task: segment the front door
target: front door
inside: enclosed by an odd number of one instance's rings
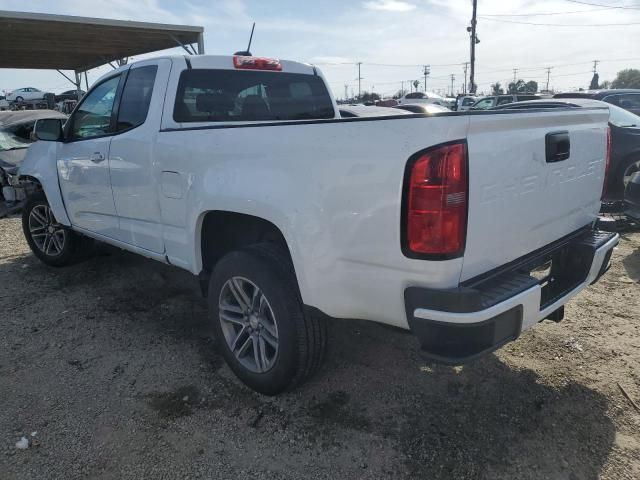
[[[118,223],[111,184],[108,158],[111,138],[114,128],[113,112],[122,75],[118,74],[101,82],[88,93],[70,119],[66,132],[67,140],[59,147],[57,161],[61,192],[72,225],[100,234],[116,238],[118,230]]]

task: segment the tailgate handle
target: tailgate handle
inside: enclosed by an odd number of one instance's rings
[[[555,132],[546,134],[546,162],[549,163],[557,162],[565,160],[570,157],[570,140],[568,131],[563,131],[559,132]]]

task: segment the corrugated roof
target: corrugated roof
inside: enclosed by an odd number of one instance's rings
[[[198,43],[204,31],[203,27],[195,26],[174,25],[33,13],[0,11],[0,68],[55,69],[84,71],[123,58],[185,45]]]

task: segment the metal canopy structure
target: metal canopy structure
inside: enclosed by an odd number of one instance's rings
[[[0,11],[0,68],[29,69],[49,69],[62,70],[74,70],[76,81],[62,74],[80,90],[81,74],[93,68],[114,62],[124,64],[129,57],[180,46],[190,54],[204,54],[204,28],[199,26],[189,26],[115,20],[46,14],[4,11]]]

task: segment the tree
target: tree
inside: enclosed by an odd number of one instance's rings
[[[376,93],[370,93],[366,91],[365,92],[364,91],[359,99],[362,102],[375,102],[376,100],[380,100],[380,95]]]
[[[509,83],[508,89],[508,93],[512,94],[523,93],[537,93],[538,89],[538,82],[534,81],[525,82],[525,81],[521,79],[516,82]]]
[[[611,87],[615,89],[626,88],[640,88],[640,70],[636,69],[626,69],[618,72],[616,79],[611,83]]]
[[[493,95],[499,95],[504,94],[504,90],[501,86],[500,82],[497,82],[491,85],[491,90]]]
[[[591,90],[595,90],[599,89],[599,77],[598,73],[594,73],[589,88]]]
[[[601,82],[599,88],[604,89],[610,89],[611,87],[611,83],[613,82],[606,80],[608,81],[605,81]]]

